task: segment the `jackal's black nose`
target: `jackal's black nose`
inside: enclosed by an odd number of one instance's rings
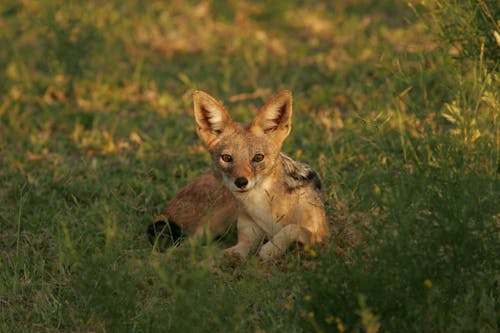
[[[234,182],[237,187],[241,189],[245,188],[248,183],[248,179],[247,179],[243,177],[237,177]]]

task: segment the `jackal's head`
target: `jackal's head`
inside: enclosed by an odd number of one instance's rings
[[[291,93],[285,90],[271,98],[261,109],[251,124],[245,126],[234,122],[222,104],[209,95],[201,91],[196,91],[193,96],[194,102],[194,113],[196,121],[198,134],[211,154],[216,171],[221,175],[224,183],[230,191],[236,194],[249,191],[256,187],[274,172],[279,164],[279,155],[283,141],[288,135],[291,129],[292,101]]]

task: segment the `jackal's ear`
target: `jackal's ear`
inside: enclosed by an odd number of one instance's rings
[[[283,91],[272,97],[262,108],[252,123],[251,130],[256,133],[261,133],[272,136],[280,145],[290,132],[291,128],[292,104],[292,96],[290,91]]]
[[[195,91],[193,95],[194,107],[194,113],[196,121],[198,134],[207,146],[211,146],[228,127],[232,126],[232,120],[228,112],[224,108],[221,103],[205,92],[199,91]]]

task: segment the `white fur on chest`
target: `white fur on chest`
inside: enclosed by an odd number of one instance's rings
[[[279,221],[283,218],[275,207],[277,198],[273,197],[270,190],[271,183],[264,181],[260,186],[238,196],[238,200],[242,209],[244,210],[247,215],[251,217],[256,224],[269,236],[275,235],[275,234],[284,227]]]

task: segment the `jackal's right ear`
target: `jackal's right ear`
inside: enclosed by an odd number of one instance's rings
[[[250,130],[257,133],[266,135],[280,145],[290,132],[291,128],[292,104],[292,96],[290,91],[282,91],[282,92],[274,96],[265,104],[257,115],[252,124]]]
[[[218,139],[221,134],[232,125],[232,120],[229,114],[218,101],[208,94],[202,91],[195,91],[193,95],[194,107],[194,113],[196,121],[198,134],[208,147],[209,146],[213,145]]]

